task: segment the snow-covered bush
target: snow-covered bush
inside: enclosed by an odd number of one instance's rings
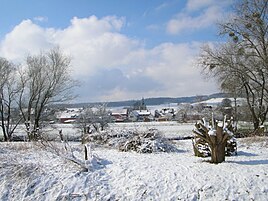
[[[166,152],[174,152],[178,149],[173,145],[165,138],[161,134],[157,129],[149,129],[143,132],[135,130],[108,130],[90,135],[89,137],[89,141],[94,142],[98,144],[107,145],[110,147],[118,148],[121,151],[134,151],[140,153]]]
[[[103,165],[101,163],[102,159],[101,159],[96,155],[93,152],[90,145],[84,144],[84,149],[79,146],[73,146],[71,145],[67,142],[57,143],[45,141],[40,141],[42,142],[38,145],[43,149],[52,153],[62,158],[75,164],[83,170],[81,171],[93,171],[94,169],[98,169],[98,168]]]

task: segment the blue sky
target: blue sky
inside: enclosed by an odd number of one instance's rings
[[[0,25],[0,55],[17,63],[24,63],[25,55],[36,54],[57,45],[61,47],[62,51],[72,57],[72,74],[74,78],[80,80],[81,86],[75,91],[79,96],[76,102],[108,101],[123,100],[165,96],[175,97],[215,93],[219,90],[213,81],[207,82],[201,77],[199,69],[194,65],[201,44],[220,40],[217,36],[217,31],[215,23],[227,15],[233,1],[229,0],[218,1],[214,0],[45,0],[1,0]]]

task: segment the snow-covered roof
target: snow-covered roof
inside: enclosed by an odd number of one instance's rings
[[[77,112],[62,111],[64,112],[60,112],[56,113],[56,117],[59,119],[68,118],[74,118],[78,116],[79,116],[80,112],[76,111]]]
[[[127,109],[117,109],[115,110],[111,110],[113,116],[114,115],[126,115],[127,113]]]
[[[151,112],[148,110],[134,110],[133,113],[135,113],[140,116],[147,116],[151,115]]]

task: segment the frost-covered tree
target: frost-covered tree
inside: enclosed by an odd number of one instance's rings
[[[226,98],[224,98],[221,102],[219,106],[219,109],[222,114],[223,118],[226,114],[228,119],[229,118],[233,117],[233,112],[232,101],[230,99]]]
[[[18,90],[16,79],[17,69],[16,71],[16,66],[11,62],[3,58],[0,58],[0,78],[1,76],[0,83],[0,111],[1,127],[5,142],[6,141],[10,141],[12,140],[12,136],[15,130],[21,119],[20,119],[16,105],[16,101]]]
[[[40,123],[45,107],[53,103],[63,102],[72,98],[71,94],[71,89],[75,86],[75,82],[72,80],[70,72],[70,57],[65,55],[61,52],[59,48],[54,48],[47,52],[38,55],[32,56],[28,56],[26,61],[26,65],[20,72],[20,78],[19,107],[27,130],[28,138],[32,140],[39,138]]]
[[[92,133],[94,131],[99,131],[99,130],[103,131],[108,125],[112,120],[111,116],[106,104],[102,104],[92,107],[85,108],[81,113],[78,118],[77,122],[77,126],[80,128],[81,128],[83,135],[82,137],[84,142],[85,138],[86,140],[87,135]]]
[[[96,120],[94,121],[97,122],[99,125],[101,130],[104,130],[112,120],[109,110],[107,108],[107,104],[102,104],[97,106],[97,111],[95,113]]]
[[[223,22],[219,24],[220,33],[230,39],[228,39],[226,43],[222,43],[211,46],[207,45],[202,48],[199,64],[203,67],[206,73],[216,79],[221,87],[225,91],[230,92],[236,96],[241,94],[246,98],[248,106],[250,110],[255,131],[265,122],[268,111],[268,50],[267,46],[268,42],[268,0],[243,0],[241,1],[237,1],[233,15],[228,18]]]
[[[189,116],[189,113],[193,110],[193,106],[191,104],[187,103],[188,104],[181,104],[179,105],[176,119],[177,119],[182,122],[187,122],[189,119],[188,114]]]

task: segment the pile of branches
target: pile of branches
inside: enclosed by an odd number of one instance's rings
[[[94,143],[107,145],[111,147],[117,148],[121,151],[125,152],[130,151],[134,151],[138,153],[144,153],[167,152],[176,152],[177,148],[173,145],[165,138],[162,135],[157,129],[149,129],[143,132],[135,130],[125,130],[117,131],[111,130],[93,134],[89,136],[89,140]]]

